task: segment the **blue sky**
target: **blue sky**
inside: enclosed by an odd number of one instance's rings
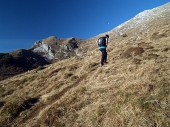
[[[26,49],[32,46],[35,41],[39,40],[44,39],[50,36],[55,36],[59,38],[65,38],[74,37],[78,38],[87,39],[97,35],[108,31],[114,28],[124,22],[132,18],[139,13],[145,10],[160,6],[169,2],[169,0],[0,0],[0,52],[9,52],[18,49]]]

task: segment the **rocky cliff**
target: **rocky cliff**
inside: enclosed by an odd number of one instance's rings
[[[45,39],[40,40],[35,42],[33,46],[28,50],[30,50],[41,55],[47,59],[51,61],[56,61],[72,57],[74,56],[83,57],[83,51],[81,46],[84,45],[81,43],[85,43],[85,40],[80,39],[76,38],[72,38],[62,39],[52,36]]]

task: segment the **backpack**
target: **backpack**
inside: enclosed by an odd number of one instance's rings
[[[106,46],[106,37],[100,37],[98,40],[98,46]]]

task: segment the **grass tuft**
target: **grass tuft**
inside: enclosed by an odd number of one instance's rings
[[[45,69],[45,67],[41,66],[39,66],[35,69],[38,71]]]

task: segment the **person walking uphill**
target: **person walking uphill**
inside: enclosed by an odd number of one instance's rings
[[[105,62],[106,64],[107,62],[107,54],[106,49],[108,45],[108,43],[109,35],[105,35],[104,37],[100,37],[96,42],[98,46],[100,51],[101,51],[102,54],[101,59],[100,66],[103,66]]]

